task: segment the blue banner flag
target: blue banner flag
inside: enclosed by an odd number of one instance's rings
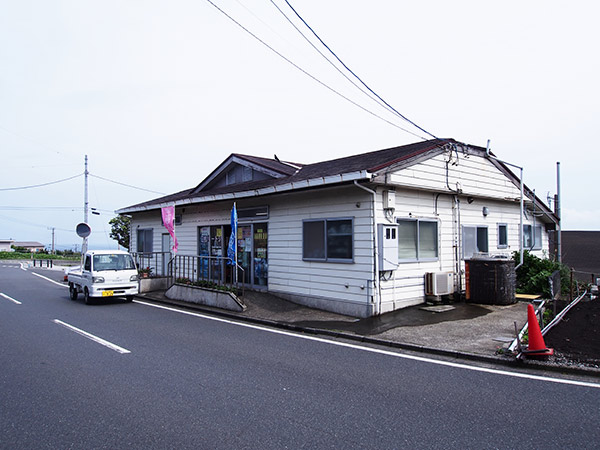
[[[230,239],[228,244],[227,255],[230,259],[227,263],[233,266],[237,261],[237,224],[238,220],[237,215],[236,205],[234,202],[231,212],[231,234]]]

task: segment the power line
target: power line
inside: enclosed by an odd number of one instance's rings
[[[18,187],[6,188],[0,188],[0,191],[8,191],[21,190],[42,187],[60,183],[74,179],[83,175],[83,173],[82,173],[67,178],[51,182],[34,185]]]
[[[205,0],[209,3],[216,9],[243,30],[278,56],[298,70],[324,87],[352,104],[371,115],[399,129],[422,139],[422,137],[392,122],[369,110],[341,93],[323,82],[299,66],[275,49],[249,30],[218,6],[211,0]]]
[[[388,103],[369,87],[359,76],[354,73],[318,35],[293,7],[288,0],[284,0],[287,5],[322,44],[343,66],[347,70],[370,92],[380,100],[392,111],[407,122],[433,138],[438,139],[437,137],[415,123],[399,112]]]
[[[37,211],[60,210],[70,210],[68,211],[82,210],[82,207],[60,206],[0,206],[0,210],[11,211]]]
[[[319,53],[324,60],[328,63],[341,75],[354,86],[358,89],[364,94],[368,96],[371,100],[375,101],[379,106],[383,106],[385,109],[390,110],[383,103],[367,91],[366,91],[346,74],[319,49],[296,25],[288,16],[274,1],[275,0],[270,0],[271,3],[278,11],[287,21],[303,38],[315,51]]]
[[[58,154],[65,154],[62,152],[47,146],[43,144],[35,139],[16,132],[8,129],[0,124],[0,129],[1,129],[13,135],[29,141],[47,150],[54,152]]]
[[[35,223],[12,218],[1,215],[0,214],[0,219],[22,224],[34,227],[48,229],[49,225],[42,225],[38,223]],[[74,228],[73,230],[69,230],[57,227],[51,227],[49,228],[53,228],[56,230],[67,232],[74,232]]]
[[[103,180],[109,182],[123,186],[144,191],[161,195],[166,195],[165,193],[151,190],[142,188],[135,186],[108,179],[100,176],[89,173],[89,176]]]

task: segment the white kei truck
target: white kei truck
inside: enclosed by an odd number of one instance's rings
[[[89,304],[96,299],[109,299],[115,297],[124,297],[129,303],[139,291],[139,277],[136,265],[132,255],[125,251],[117,250],[91,250],[84,253],[81,266],[68,272],[67,278],[71,300],[77,300],[79,292],[83,294],[85,303]]]

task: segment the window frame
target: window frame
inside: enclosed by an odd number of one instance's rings
[[[302,221],[302,260],[309,262],[320,262],[337,263],[350,264],[354,263],[355,251],[354,234],[354,217],[337,217],[335,218],[326,218],[304,219]],[[328,222],[338,222],[341,221],[350,221],[351,230],[350,234],[342,234],[342,236],[351,236],[350,246],[351,258],[333,258],[328,256],[328,228],[327,226]],[[323,252],[324,256],[323,258],[317,257],[306,257],[305,223],[316,223],[321,221],[323,224]]]
[[[136,236],[136,245],[137,253],[152,253],[154,248],[154,243],[153,228],[139,228],[135,231],[137,231]],[[150,251],[146,251],[142,248],[140,251],[140,232],[143,232],[144,234],[149,233],[151,239],[149,240],[150,244]],[[144,244],[146,243],[146,239],[144,237]]]
[[[507,249],[508,247],[508,224],[506,223],[498,223],[497,226],[497,248],[500,249]],[[506,229],[505,230],[504,235],[505,239],[505,243],[501,242],[501,233],[500,229],[502,228]]]
[[[399,226],[401,222],[408,222],[416,224],[416,234],[415,238],[416,250],[416,258],[403,258],[398,252],[398,262],[401,263],[426,262],[434,262],[439,260],[440,249],[439,246],[439,221],[435,219],[423,218],[397,218],[396,222]],[[421,257],[421,223],[431,223],[435,224],[435,257]],[[398,251],[399,253],[400,237],[400,226],[398,232]]]
[[[523,224],[523,248],[527,250],[534,251],[538,251],[543,249],[543,231],[541,225]],[[525,241],[527,235],[529,235],[529,239],[533,242],[533,245],[527,245]],[[536,234],[536,230],[539,230],[539,243],[537,243]]]
[[[475,253],[489,253],[489,229],[488,225],[462,225],[461,236],[461,251],[463,260],[467,259],[471,259]],[[467,257],[465,254],[465,229],[474,229],[475,231],[474,238],[475,236],[475,250],[472,254]],[[480,230],[485,230],[486,238],[486,245],[487,249],[485,250],[479,248],[479,234]]]

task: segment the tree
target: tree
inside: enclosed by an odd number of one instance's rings
[[[109,223],[111,227],[110,237],[118,242],[120,246],[121,246],[129,250],[130,240],[130,232],[131,218],[127,216],[123,215],[119,215],[110,220]]]

